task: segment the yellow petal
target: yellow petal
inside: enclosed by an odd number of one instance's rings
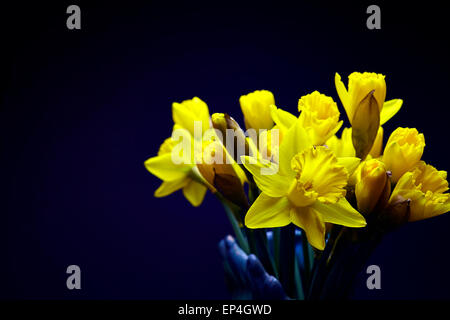
[[[308,133],[314,145],[322,145],[339,130],[343,123],[343,121],[339,121],[340,112],[339,111],[336,102],[330,97],[315,91],[310,94],[300,97],[298,104],[298,110],[301,111],[299,118],[302,126]]]
[[[399,199],[410,199],[410,212],[409,221],[416,221],[436,216],[450,211],[450,194],[440,192],[448,189],[448,183],[444,180],[447,176],[442,172],[429,165],[422,162],[411,172],[407,172],[400,178],[393,191],[389,203],[395,203]]]
[[[325,144],[334,152],[337,157],[355,157],[356,152],[355,151],[352,140],[352,128],[344,128],[341,135],[341,138],[339,138],[335,135],[330,138]]]
[[[358,166],[360,162],[360,159],[356,157],[338,157],[337,159],[339,164],[343,166],[347,169],[349,176],[352,175]]]
[[[172,159],[172,153],[167,153],[160,156],[152,157],[145,161],[145,166],[151,173],[159,178],[164,181],[172,181],[180,179],[186,177],[193,165],[189,164],[175,164]]]
[[[263,192],[257,198],[248,211],[245,217],[245,225],[249,228],[265,228],[280,227],[288,225],[291,222],[290,217],[290,205],[288,199],[285,197],[279,197],[277,198],[268,196]]]
[[[248,152],[250,156],[251,156],[259,159],[263,157],[261,156],[257,146],[257,138],[255,137],[256,140],[255,140],[250,137],[246,137],[246,141],[248,145]]]
[[[403,103],[403,99],[391,99],[393,100],[386,101],[383,105],[383,107],[380,114],[380,125],[382,125],[385,123],[395,115],[400,109]]]
[[[277,106],[273,105],[271,107],[270,105],[271,111],[271,116],[276,125],[283,131],[288,130],[295,122],[297,118],[297,117],[288,112],[276,107]]]
[[[412,171],[418,170],[415,178],[416,182],[420,183],[421,190],[425,192],[430,191],[434,193],[443,193],[450,189],[449,188],[447,178],[447,171],[439,171],[431,165],[427,164],[423,161],[420,161],[416,166],[415,170]]]
[[[195,207],[199,206],[202,202],[205,196],[207,190],[206,186],[203,185],[193,180],[191,180],[183,189],[183,193],[186,199]]]
[[[353,117],[353,112],[350,108],[348,94],[347,89],[346,89],[344,84],[341,80],[341,76],[337,73],[335,75],[335,84],[337,92],[346,112],[350,122],[352,122],[351,121]]]
[[[273,125],[273,121],[271,117],[270,106],[275,104],[274,96],[270,91],[266,90],[257,90],[246,95],[241,96],[239,100],[241,107],[241,109],[244,115],[246,128],[248,129],[252,128],[256,130],[265,129],[270,129]]]
[[[289,197],[296,206],[305,206],[311,204],[313,200],[317,199],[328,202],[337,202],[340,197],[344,196],[346,192],[345,188],[348,178],[348,172],[343,166],[338,164],[338,161],[332,151],[323,146],[311,147],[294,156],[291,162],[291,171],[295,172],[295,179],[292,187],[289,193]],[[303,194],[310,200],[308,202],[304,202]],[[297,203],[296,198],[301,200]]]
[[[154,196],[157,197],[164,197],[186,186],[186,185],[189,181],[189,179],[183,178],[180,179],[172,181],[163,181],[159,188],[155,191]]]
[[[209,111],[207,104],[197,97],[192,98],[194,99],[186,100],[180,103],[172,103],[172,113],[173,119],[175,124],[177,124],[186,129],[194,136],[194,122],[200,120],[203,134],[210,126]]]
[[[263,159],[259,160],[246,156],[242,156],[242,162],[247,170],[252,174],[257,185],[261,190],[269,196],[274,197],[278,197],[285,196],[289,188],[291,179],[281,176],[275,172],[272,175],[269,166],[274,167],[274,171],[277,170],[277,166],[269,161]],[[268,174],[261,174],[265,172]]]
[[[320,214],[312,207],[299,207],[297,208],[292,208],[290,214],[292,222],[299,227],[305,231],[306,235],[309,243],[314,247],[319,250],[324,250],[325,246],[325,230],[326,232],[325,224]]]
[[[355,187],[355,193],[357,201],[357,206],[360,212],[365,214],[369,214],[376,208],[384,208],[388,200],[388,196],[391,192],[390,185],[391,183],[388,177],[384,163],[376,159],[365,160],[360,172],[360,179]]]
[[[377,135],[374,142],[372,147],[369,153],[373,158],[376,158],[380,156],[382,151],[383,141],[383,128],[380,126],[378,130]]]
[[[355,210],[345,198],[341,198],[337,203],[329,204],[325,204],[317,200],[312,206],[322,215],[324,221],[327,222],[341,225],[351,227],[363,227],[367,224],[364,218],[356,209]]]
[[[385,148],[382,160],[386,165],[386,168],[392,172],[391,180],[396,183],[400,177],[406,172],[413,168],[420,160],[424,150],[425,144],[425,139],[422,133],[420,133],[414,128],[402,128],[400,127],[393,131],[389,138]]]
[[[307,133],[301,125],[297,119],[293,126],[287,131],[279,148],[279,169],[281,175],[292,176],[295,174],[291,169],[291,161],[294,156],[299,153],[312,146],[312,143]]]

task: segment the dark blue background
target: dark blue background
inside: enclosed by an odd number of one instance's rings
[[[372,71],[387,74],[388,98],[404,98],[404,108],[384,127],[387,135],[397,126],[417,127],[426,137],[425,160],[444,170],[450,169],[447,153],[448,144],[449,70],[448,27],[444,10],[439,5],[419,6],[411,2],[396,6],[378,2],[382,11],[382,30],[369,31],[366,27],[366,8],[370,3],[296,3],[271,2],[239,3],[228,2],[187,3],[123,1],[115,2],[62,1],[54,4],[40,2],[1,6],[0,168],[1,172],[0,221],[0,298],[40,298],[215,299],[227,297],[217,242],[232,230],[220,206],[209,193],[200,208],[192,208],[179,191],[163,200],[152,197],[160,181],[145,170],[142,162],[156,154],[160,143],[171,134],[171,103],[198,96],[208,103],[211,112],[228,112],[242,123],[238,97],[256,89],[272,90],[278,106],[295,113],[298,97],[316,90],[338,99],[334,86],[334,73],[339,72],[344,78],[353,71]],[[448,257],[450,216],[444,215],[430,220],[409,224],[386,237],[369,262],[380,265],[382,272],[382,291],[367,291],[363,273],[356,286],[355,298],[450,298],[450,261]],[[82,272],[82,291],[67,291],[65,269],[70,264],[80,265]],[[78,31],[66,29],[66,7],[75,2],[82,10],[82,29]]]

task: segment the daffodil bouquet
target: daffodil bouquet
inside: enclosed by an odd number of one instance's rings
[[[336,136],[343,124],[337,104],[332,98],[316,91],[302,97],[298,101],[298,116],[277,107],[272,93],[266,90],[256,91],[240,97],[239,101],[245,122],[245,132],[231,116],[225,113],[210,114],[207,104],[197,97],[171,105],[174,124],[171,136],[162,143],[157,156],[146,160],[145,167],[163,182],[155,192],[155,197],[163,197],[181,189],[187,200],[194,206],[200,206],[208,189],[222,203],[235,233],[235,238],[228,237],[221,242],[220,249],[224,258],[224,266],[233,296],[237,298],[277,298],[320,299],[347,297],[354,279],[384,234],[409,221],[415,221],[442,214],[450,210],[447,175],[421,160],[425,144],[424,135],[413,128],[400,127],[392,132],[383,148],[383,124],[398,112],[404,102],[400,99],[386,100],[386,82],[383,74],[355,72],[349,75],[347,89],[339,74],[335,74],[335,86],[351,127],[342,129],[341,136]]]

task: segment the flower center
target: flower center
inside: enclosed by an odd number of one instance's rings
[[[336,202],[341,197],[345,195],[345,186],[347,182],[348,175],[346,169],[337,163],[337,160],[332,151],[322,146],[318,146],[306,150],[294,156],[291,161],[291,168],[295,173],[295,177],[288,191],[287,197],[294,206],[299,207],[309,206],[318,200],[323,202],[332,203]]]
[[[297,207],[303,207],[308,206],[314,203],[317,199],[318,193],[313,190],[313,186],[312,181],[308,181],[304,183],[299,179],[295,179],[291,185],[287,196],[291,203]]]

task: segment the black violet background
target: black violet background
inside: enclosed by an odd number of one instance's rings
[[[338,71],[345,80],[352,71],[371,71],[385,74],[388,87],[387,98],[404,98],[403,108],[385,127],[386,137],[398,126],[415,127],[425,134],[426,146],[423,159],[442,170],[450,170],[448,156],[449,61],[449,26],[445,9],[438,3],[417,4],[411,1],[402,3],[366,2],[355,3],[338,1],[250,2],[211,1],[207,2],[75,1],[34,1],[0,5],[0,186],[0,297],[38,299],[228,299],[217,242],[232,231],[219,203],[209,193],[200,208],[192,208],[180,192],[159,200],[152,196],[160,181],[145,170],[142,162],[156,154],[160,144],[172,132],[171,103],[198,96],[208,103],[211,112],[227,112],[244,124],[237,99],[242,95],[257,89],[267,89],[273,92],[278,106],[295,113],[299,97],[316,90],[331,96],[339,103],[342,119],[347,119],[334,88],[334,73]],[[364,271],[358,278],[353,296],[357,299],[409,299],[450,298],[449,214],[409,224],[386,236],[368,263],[381,266],[382,290],[368,291]],[[66,289],[66,267],[72,264],[80,265],[82,273],[82,290]],[[68,30],[66,8],[73,3],[81,7],[81,30]],[[381,30],[368,30],[366,9],[372,3],[381,7]]]

